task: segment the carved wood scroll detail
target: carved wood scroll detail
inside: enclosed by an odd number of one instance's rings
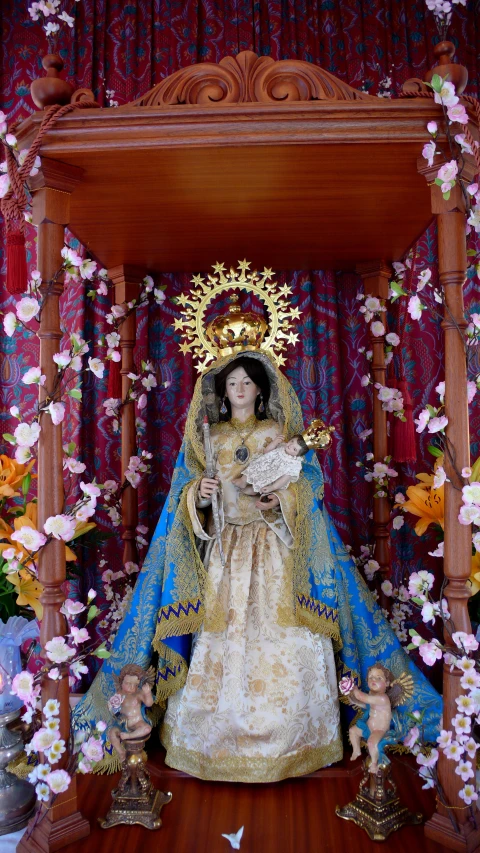
[[[323,69],[306,61],[292,60],[274,61],[271,57],[259,56],[251,51],[244,51],[233,57],[225,57],[218,63],[200,63],[179,70],[165,79],[139,99],[132,103],[136,106],[170,107],[176,105],[192,105],[235,104],[248,102],[269,103],[320,100],[342,101],[377,100],[367,94],[354,89]]]

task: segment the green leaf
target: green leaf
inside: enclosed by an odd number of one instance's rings
[[[76,449],[76,445],[75,442],[70,442],[67,446],[67,452],[68,456],[72,456]]]
[[[437,415],[437,411],[434,407],[429,404],[426,407],[431,417],[435,417]]]
[[[87,292],[87,297],[92,298],[90,299],[95,300],[96,296],[97,295],[96,290],[90,290],[88,291]]]
[[[408,633],[409,633],[410,636],[418,636],[418,632],[415,629],[411,628]]]
[[[93,655],[101,659],[106,659],[110,657],[111,653],[102,645],[92,652]]]
[[[434,182],[436,185],[441,186],[444,182],[443,180],[437,177]]]
[[[441,449],[433,445],[429,445],[427,448],[431,455],[437,458],[442,457],[443,453]]]
[[[90,607],[87,614],[87,624],[93,620],[99,612],[99,608],[95,605],[94,604],[90,606]]]
[[[67,392],[68,396],[72,397],[73,399],[80,400],[82,399],[82,393],[80,389],[76,388],[72,389],[71,389]]]
[[[441,91],[444,82],[444,78],[437,74],[432,75],[431,83],[430,84],[432,89],[437,93]]]
[[[412,597],[412,601],[419,606],[423,606],[424,602],[425,604],[424,600],[418,597]]]
[[[450,190],[446,191],[448,192],[442,194],[444,199],[445,200],[449,200],[450,196]]]
[[[30,473],[29,473],[23,478],[22,483],[22,493],[24,497],[26,497],[28,493],[30,487],[31,481],[32,478]]]
[[[466,254],[468,255],[466,256],[475,256],[477,255],[477,251],[474,249],[468,249]]]
[[[12,434],[8,433],[4,433],[3,436],[4,440],[8,442],[10,444],[15,446],[16,444],[16,440],[14,436]]]
[[[393,292],[398,295],[407,295],[406,292],[399,283],[395,281],[391,281],[390,283],[390,287]]]

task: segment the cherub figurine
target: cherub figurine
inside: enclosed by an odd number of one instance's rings
[[[331,442],[331,433],[334,427],[328,427],[319,419],[315,419],[304,433],[295,435],[286,442],[282,436],[277,437],[267,445],[262,456],[252,461],[244,470],[241,476],[233,480],[233,484],[247,494],[266,494],[286,488],[289,484],[298,480],[302,466],[301,458],[312,448],[320,448],[327,447]]]
[[[369,773],[377,773],[379,762],[389,763],[384,751],[385,746],[396,738],[388,737],[392,721],[392,709],[401,703],[411,695],[411,676],[405,672],[399,679],[394,679],[392,672],[379,661],[367,670],[367,682],[370,693],[366,693],[361,690],[348,678],[342,680],[339,686],[341,691],[354,704],[365,710],[361,717],[349,728],[349,736],[353,749],[351,760],[355,760],[361,753],[361,739],[366,740],[371,761],[369,769]]]
[[[145,738],[150,734],[152,727],[145,713],[145,708],[153,705],[154,701],[151,688],[154,682],[154,671],[152,666],[146,671],[140,666],[136,664],[127,664],[121,670],[119,676],[114,676],[115,684],[117,691],[108,702],[109,708],[119,721],[119,725],[115,725],[109,729],[108,736],[122,762],[126,759],[126,752],[123,741]]]

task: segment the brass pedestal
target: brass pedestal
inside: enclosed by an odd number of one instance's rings
[[[369,758],[364,763],[364,774],[360,783],[358,794],[353,801],[343,807],[336,806],[336,815],[344,819],[352,821],[358,826],[364,829],[372,841],[385,841],[390,834],[405,825],[415,825],[423,822],[423,814],[409,812],[407,808],[401,805],[396,792],[396,787],[390,775],[390,765],[380,766],[376,774],[370,774],[368,770]]]
[[[165,793],[154,788],[145,764],[147,756],[144,750],[146,738],[139,739],[123,742],[127,753],[122,766],[122,774],[117,787],[112,792],[113,803],[105,818],[99,818],[100,827],[107,829],[120,824],[139,824],[150,830],[159,829],[162,824],[160,813],[164,805],[170,802],[172,798],[172,793]]]

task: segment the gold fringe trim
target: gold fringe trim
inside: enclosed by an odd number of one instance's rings
[[[334,624],[324,616],[320,616],[299,605],[297,613],[298,624],[306,626],[314,633],[319,633],[332,639],[334,651],[338,651],[343,647],[338,624]]]
[[[105,774],[110,775],[120,771],[123,765],[115,751],[111,755],[106,753],[101,761],[96,763],[93,769],[93,773],[98,775]]]
[[[38,762],[33,760],[29,765],[28,758],[29,758],[25,752],[23,752],[8,764],[6,769],[18,778],[21,779],[26,779]]]
[[[170,649],[163,643],[154,639],[153,647],[158,653],[160,658],[167,662],[163,668],[159,666],[159,670],[166,669],[170,666],[172,670],[176,669],[175,674],[168,675],[167,680],[157,676],[157,680],[155,700],[159,705],[164,704],[169,696],[173,694],[183,687],[186,681],[188,667],[181,655]]]
[[[189,750],[183,746],[172,745],[171,728],[164,725],[161,732],[161,740],[167,751],[165,762],[169,766],[206,781],[218,781],[252,783],[268,783],[280,781],[287,778],[301,776],[340,761],[343,756],[343,746],[341,736],[337,737],[329,744],[316,747],[312,746],[305,747],[297,752],[276,757],[227,755],[207,756],[198,751]]]
[[[164,622],[158,623],[152,644],[154,649],[158,651],[158,646],[163,643],[162,641],[168,637],[179,636],[197,632],[200,628],[204,619],[204,607],[202,603],[198,609],[198,613],[193,612],[193,615],[187,614],[177,617],[173,616],[172,621],[168,620]]]

